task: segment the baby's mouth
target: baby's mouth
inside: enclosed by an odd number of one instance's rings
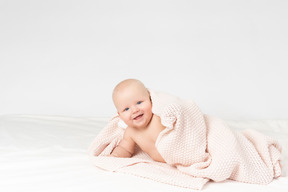
[[[137,120],[141,118],[144,114],[141,114],[139,115],[134,118],[133,119],[133,120]]]

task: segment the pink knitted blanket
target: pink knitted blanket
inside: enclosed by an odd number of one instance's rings
[[[247,183],[260,184],[268,184],[275,178],[281,175],[280,159],[281,151],[281,146],[273,139],[258,132],[251,130],[246,130],[241,132],[233,131],[220,119],[212,117],[202,114],[198,107],[192,101],[185,101],[173,96],[162,93],[150,91],[152,102],[152,112],[161,117],[161,123],[166,127],[159,135],[156,142],[156,146],[159,152],[167,163],[154,162],[148,155],[138,148],[134,156],[130,158],[125,158],[107,157],[122,138],[125,129],[119,126],[120,119],[117,115],[113,117],[106,127],[100,132],[91,145],[89,151],[93,162],[96,166],[109,171],[128,173],[161,182],[182,187],[196,189],[201,189],[207,181],[212,180],[217,182],[229,179]]]

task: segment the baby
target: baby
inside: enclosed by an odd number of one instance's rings
[[[145,87],[143,83],[135,79],[128,79],[119,83],[114,89],[112,97],[119,116],[126,124],[128,126],[125,131],[123,138],[117,147],[115,147],[110,156],[119,157],[130,157],[133,155],[136,144],[154,160],[161,162],[165,162],[155,146],[155,143],[160,132],[166,128],[161,124],[160,117],[152,113],[152,103],[150,97],[149,91]]]
[[[153,179],[158,178],[162,178],[163,183],[168,181],[165,178],[171,177],[159,177],[159,174],[168,173],[181,176],[181,181],[171,182],[180,186],[183,184],[196,189],[200,189],[209,180],[220,182],[229,179],[246,183],[267,184],[281,175],[281,168],[280,164],[281,152],[281,147],[277,141],[267,136],[252,130],[234,131],[221,119],[203,114],[196,104],[192,101],[183,100],[172,95],[159,92],[150,92],[140,81],[133,79],[128,79],[119,83],[113,91],[113,101],[120,117],[113,117],[106,127],[99,134],[93,142],[88,153],[97,158],[93,158],[95,165],[106,170],[125,172]],[[131,160],[122,158],[120,162],[115,158],[109,161],[101,156],[127,157],[136,156],[138,157]],[[143,169],[153,168],[157,165],[161,162],[159,169],[160,172],[143,172]],[[125,130],[120,130],[118,123],[120,119],[126,123],[127,127]],[[148,155],[135,154],[139,147]],[[150,160],[149,156],[156,162],[145,163]],[[119,167],[113,165],[119,162]],[[127,168],[137,164],[132,169]]]

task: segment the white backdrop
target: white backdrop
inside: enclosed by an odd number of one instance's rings
[[[151,89],[165,91],[186,99],[193,99],[205,113],[227,119],[279,119],[288,118],[288,94],[287,89],[288,75],[288,1],[284,0],[267,1],[263,0],[216,1],[210,0],[203,1],[181,0],[148,0],[142,1],[128,0],[124,1],[116,0],[45,0],[0,0],[0,114],[39,114],[85,116],[112,116],[115,112],[111,98],[112,89],[120,81],[127,78],[136,78],[141,80]]]

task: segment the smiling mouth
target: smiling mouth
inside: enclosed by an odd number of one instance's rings
[[[141,114],[139,115],[134,118],[133,119],[133,120],[137,120],[141,118],[143,115],[144,114]]]

